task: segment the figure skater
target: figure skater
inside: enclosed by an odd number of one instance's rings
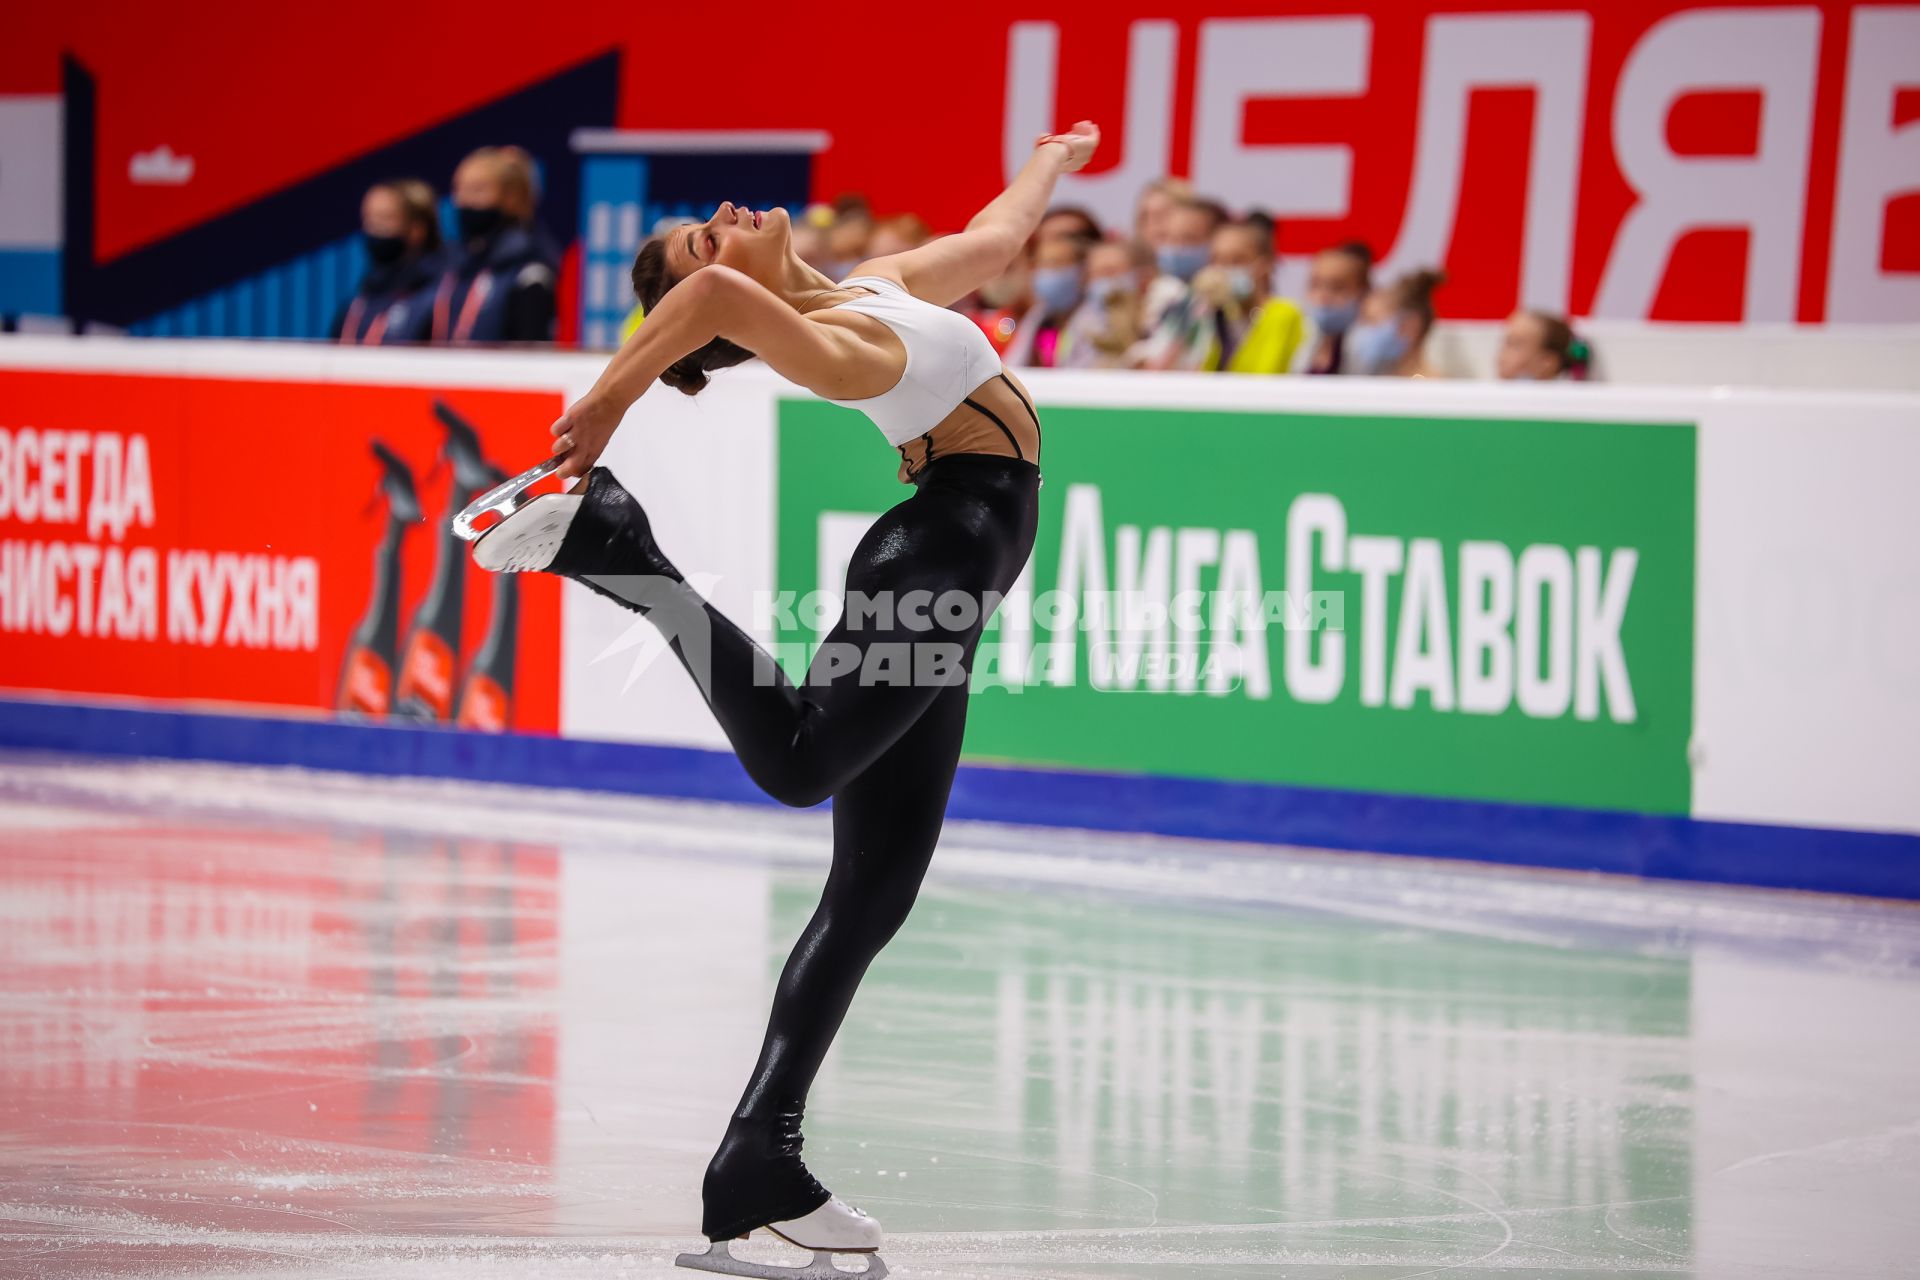
[[[751,778],[777,800],[802,807],[833,797],[833,862],[820,903],[781,973],[760,1058],[703,1181],[703,1228],[710,1250],[681,1256],[680,1264],[736,1276],[837,1276],[831,1253],[875,1253],[883,1242],[879,1225],[816,1182],[801,1160],[801,1120],[808,1091],[868,965],[907,918],[936,844],[960,751],[973,652],[988,618],[1027,560],[1035,538],[1041,436],[1031,400],[973,321],[947,307],[1001,274],[1034,234],[1060,174],[1084,167],[1099,144],[1098,128],[1083,121],[1069,133],[1043,136],[1017,178],[958,234],[864,263],[836,284],[795,254],[786,210],[750,211],[724,202],[707,222],[678,229],[641,247],[632,278],[647,317],[587,393],[552,426],[554,458],[482,498],[461,517],[481,566],[497,571],[543,570],[568,576],[651,618],[690,671]],[[846,579],[847,607],[797,688],[752,639],[695,593],[656,542],[645,511],[597,460],[630,407],[655,379],[695,395],[713,372],[756,355],[790,381],[869,416],[899,453],[899,477],[916,491],[878,519],[855,548]],[[732,1257],[729,1242],[762,1227],[816,1255],[807,1268],[765,1267]],[[585,484],[528,500],[523,491],[550,471]],[[484,535],[473,534],[474,516],[492,509],[510,513]],[[878,1280],[886,1266],[874,1255],[863,1274]]]

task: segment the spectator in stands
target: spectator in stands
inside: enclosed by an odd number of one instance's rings
[[[912,214],[902,214],[883,220],[875,227],[867,248],[867,258],[877,258],[907,251],[926,243],[931,237],[931,231],[923,220]]]
[[[1191,185],[1179,179],[1164,178],[1147,185],[1136,202],[1134,236],[1156,250],[1167,240],[1169,220],[1176,207],[1194,200],[1195,194]]]
[[[1222,219],[1218,205],[1195,198],[1188,198],[1175,205],[1168,215],[1161,240],[1155,244],[1158,275],[1148,288],[1145,299],[1145,323],[1149,331],[1158,329],[1173,308],[1185,298],[1189,282],[1209,261],[1212,236]]]
[[[1306,321],[1298,306],[1288,299],[1272,297],[1276,225],[1271,217],[1255,211],[1239,222],[1223,226],[1214,234],[1209,272],[1221,278],[1226,288],[1213,285],[1227,320],[1225,370],[1238,373],[1283,374],[1290,372],[1306,334]]]
[[[834,281],[840,281],[861,262],[873,256],[869,251],[869,243],[875,226],[866,197],[857,193],[844,193],[833,202],[834,219],[828,230],[828,265],[821,269]]]
[[[1030,288],[1034,304],[1019,321],[1012,341],[1002,355],[1005,363],[1013,367],[1051,368],[1062,362],[1066,354],[1063,343],[1069,321],[1079,307],[1084,295],[1085,265],[1091,241],[1074,235],[1057,235],[1050,239],[1040,239],[1034,249]]]
[[[1496,359],[1497,376],[1504,380],[1553,380],[1565,377],[1580,378],[1584,376],[1586,361],[1585,344],[1578,339],[1565,318],[1542,311],[1520,310],[1510,315]]]
[[[833,217],[830,207],[822,204],[812,204],[791,221],[794,251],[802,260],[825,274],[831,265],[828,234],[832,225]]]
[[[1319,252],[1312,262],[1304,311],[1309,326],[1296,357],[1295,371],[1313,374],[1336,374],[1348,371],[1346,337],[1370,291],[1373,254],[1368,245],[1355,241]]]
[[[984,284],[959,309],[971,316],[1004,361],[1019,329],[1021,320],[1032,308],[1031,271],[1025,254],[1017,254],[1004,271]]]
[[[1074,206],[1060,206],[1049,210],[1043,217],[1033,238],[1037,245],[1063,236],[1077,238],[1089,244],[1104,239],[1103,229],[1091,213],[1082,208]]]
[[[376,345],[426,341],[432,320],[432,290],[442,268],[441,238],[436,198],[432,188],[418,179],[398,179],[375,184],[366,192],[361,206],[362,234],[368,265],[354,296],[336,316],[331,330],[333,338],[347,344]]]
[[[1194,276],[1188,296],[1166,312],[1159,327],[1140,352],[1142,367],[1199,371],[1227,370],[1256,373],[1288,373],[1306,326],[1299,309],[1288,300],[1270,298],[1273,263],[1272,221],[1265,219],[1245,219],[1220,225],[1212,236],[1209,264]]]
[[[434,343],[503,342],[548,342],[553,339],[559,250],[535,222],[538,194],[532,158],[519,147],[484,147],[470,154],[455,171],[453,191],[459,242],[454,248],[455,260],[441,278],[433,299],[432,336]]]
[[[1435,320],[1433,293],[1446,280],[1443,272],[1421,268],[1371,292],[1363,306],[1358,322],[1347,333],[1348,372],[1368,375],[1402,377],[1432,377],[1438,374],[1425,360],[1424,344]]]
[[[1127,353],[1143,336],[1141,299],[1154,274],[1154,253],[1143,240],[1125,244],[1107,240],[1089,247],[1086,263],[1086,282],[1083,301],[1070,320],[1063,339],[1064,355],[1059,365],[1076,368],[1125,368]]]

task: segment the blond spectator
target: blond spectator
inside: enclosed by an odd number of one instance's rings
[[[1189,183],[1175,178],[1163,178],[1147,185],[1136,202],[1134,236],[1156,250],[1167,238],[1171,216],[1176,207],[1195,201],[1195,191]]]
[[[1217,204],[1197,199],[1187,199],[1175,205],[1167,217],[1163,237],[1155,246],[1157,277],[1149,286],[1145,298],[1145,324],[1150,331],[1159,328],[1171,311],[1185,299],[1190,281],[1208,262],[1211,251],[1211,239],[1222,219]]]
[[[454,173],[453,192],[459,242],[451,248],[454,259],[434,292],[431,334],[435,343],[551,341],[554,327],[559,250],[536,223],[539,188],[532,158],[521,147],[505,146],[479,148],[464,159]]]

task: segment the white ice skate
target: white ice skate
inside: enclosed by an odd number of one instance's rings
[[[538,499],[526,498],[526,491],[558,470],[565,460],[565,455],[550,458],[478,496],[452,519],[452,528],[457,537],[467,541],[476,541],[485,538],[516,512]],[[477,520],[490,513],[498,513],[502,518],[501,523],[484,530],[476,528]]]
[[[877,1251],[882,1245],[882,1231],[876,1220],[834,1196],[825,1204],[801,1218],[770,1224],[764,1228],[789,1243],[814,1252],[812,1262],[796,1267],[751,1262],[731,1255],[731,1241],[714,1241],[706,1252],[681,1254],[675,1265],[727,1275],[758,1278],[762,1280],[844,1280],[855,1275],[866,1280],[884,1280],[889,1271]],[[867,1258],[864,1271],[851,1271],[840,1268],[833,1261],[834,1254],[862,1254]]]
[[[472,556],[481,567],[492,572],[524,572],[544,570],[551,564],[584,497],[579,493],[549,493],[528,499],[527,490],[556,471],[564,459],[556,456],[482,494],[452,519],[453,529],[458,538],[478,542]],[[476,529],[477,521],[491,512],[503,517],[485,530]]]

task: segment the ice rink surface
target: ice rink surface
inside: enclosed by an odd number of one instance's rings
[[[952,824],[914,918],[873,969],[813,1096],[806,1155],[822,1181],[883,1220],[894,1275],[918,1278],[1266,1277],[1412,1280],[1416,1277],[1885,1277],[1920,1275],[1920,910],[1901,905],[1275,849]],[[278,771],[0,758],[0,1275],[8,1277],[296,1277],[306,1280],[687,1277],[670,1259],[696,1243],[699,1176],[753,1061],[774,976],[812,906],[828,846],[825,814]]]

